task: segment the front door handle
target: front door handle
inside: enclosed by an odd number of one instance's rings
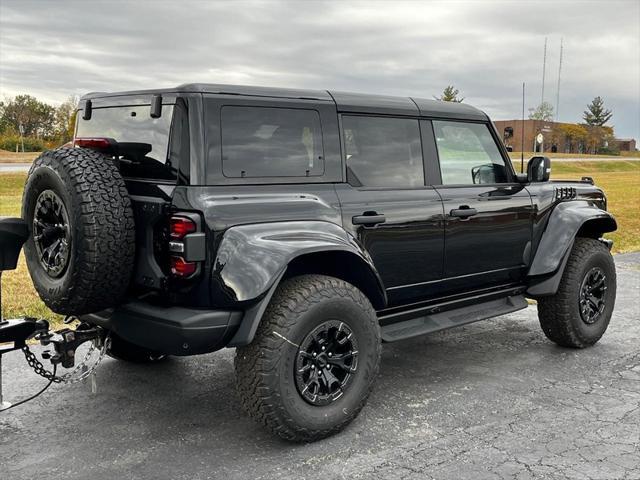
[[[450,212],[450,216],[454,217],[463,218],[467,218],[475,215],[478,213],[476,209],[475,208],[471,208],[465,205],[463,205],[456,209],[452,209]]]
[[[352,218],[352,223],[355,225],[366,225],[370,226],[378,224],[385,223],[386,221],[385,215],[381,214],[374,213],[372,214],[366,214],[354,216]]]

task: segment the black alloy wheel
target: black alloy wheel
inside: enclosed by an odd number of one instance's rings
[[[69,263],[72,238],[68,212],[63,201],[53,190],[48,189],[41,192],[36,201],[32,227],[36,251],[41,265],[50,277],[56,278],[63,275]]]
[[[357,371],[358,357],[358,344],[353,332],[344,322],[337,320],[329,320],[319,325],[305,337],[298,350],[295,365],[295,375],[297,388],[304,400],[313,405],[326,405],[340,398],[352,382]]]
[[[606,305],[606,298],[605,294],[607,289],[607,278],[605,272],[599,267],[594,267],[586,273],[581,285],[579,298],[580,310],[580,314],[583,321],[587,324],[592,324],[598,321],[604,310]]]

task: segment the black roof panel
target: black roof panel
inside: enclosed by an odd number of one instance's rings
[[[107,93],[103,92],[88,93],[81,99],[128,96],[143,97],[153,94],[202,93],[267,97],[276,98],[307,99],[325,102],[335,102],[338,112],[379,114],[384,115],[420,116],[472,120],[486,120],[487,116],[481,111],[467,104],[406,97],[317,90],[275,88],[271,87],[250,86],[215,84],[192,83],[178,86],[174,88]]]
[[[339,112],[352,113],[365,113],[395,115],[401,115],[418,116],[419,112],[415,103],[408,97],[402,97],[364,94],[347,92],[336,92],[329,92],[335,101]]]
[[[296,89],[267,87],[234,85],[212,84],[184,84],[177,87],[177,91],[239,95],[258,96],[284,98],[297,98],[332,101],[331,96],[325,90],[318,90]]]
[[[450,118],[470,120],[487,120],[487,115],[480,110],[467,104],[454,102],[449,102],[411,97],[419,109],[421,116],[433,117]]]

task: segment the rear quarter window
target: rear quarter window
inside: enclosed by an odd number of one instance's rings
[[[223,173],[225,177],[240,178],[275,177],[300,177],[321,176],[324,172],[324,158],[320,117],[317,111],[308,109],[232,106],[223,106],[221,110],[221,136]]]

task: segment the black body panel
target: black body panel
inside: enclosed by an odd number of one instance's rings
[[[554,275],[561,274],[566,253],[578,233],[596,237],[615,228],[615,221],[607,212],[603,191],[585,182],[562,183],[577,193],[571,198],[557,198],[558,183],[518,184],[508,155],[487,115],[469,105],[423,99],[308,90],[225,85],[187,84],[171,89],[85,95],[94,108],[119,105],[150,105],[154,95],[161,95],[163,105],[184,101],[188,112],[188,147],[179,162],[176,182],[127,181],[136,216],[138,256],[130,302],[113,311],[87,316],[87,320],[106,325],[133,343],[176,355],[208,352],[227,346],[247,345],[251,341],[267,305],[282,280],[303,273],[318,273],[336,276],[357,285],[371,301],[384,325],[423,319],[388,330],[389,338],[421,333],[492,316],[522,307],[521,295],[528,286],[546,292],[554,289]],[[226,106],[317,111],[320,129],[322,170],[305,175],[246,177],[243,169],[225,169],[223,110]],[[342,128],[345,115],[404,119],[419,124],[420,137],[415,142],[422,153],[425,181],[393,188],[356,186],[348,183],[346,142]],[[439,157],[433,125],[437,119],[486,125],[505,166],[505,183],[443,186]],[[173,280],[165,260],[158,257],[157,243],[164,240],[155,227],[176,213],[200,217],[202,231],[197,234],[206,254],[192,278]],[[464,209],[475,209],[474,215],[465,215]],[[397,158],[388,160],[397,170]]]
[[[376,189],[359,189],[346,184],[336,186],[342,209],[342,221],[345,229],[355,237],[369,254],[384,283],[389,300],[389,307],[417,301],[430,296],[429,283],[442,279],[444,236],[442,203],[437,192],[432,188],[398,190]],[[354,224],[354,218],[366,213],[384,215],[384,223],[370,226]]]
[[[158,352],[166,354],[183,356],[207,353],[224,347],[240,325],[243,315],[241,311],[207,310],[152,304],[138,301],[124,304],[114,309],[83,316],[83,320],[106,328],[115,332],[121,337],[130,342]]]
[[[504,184],[502,185],[481,185],[462,187],[437,186],[437,190],[442,198],[446,220],[445,227],[444,278],[448,279],[442,286],[443,292],[473,289],[483,285],[487,287],[502,283],[520,281],[529,262],[533,211],[529,194],[520,184]],[[455,210],[465,208],[474,209],[478,212],[468,217],[458,217],[451,215]]]

